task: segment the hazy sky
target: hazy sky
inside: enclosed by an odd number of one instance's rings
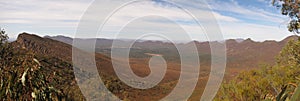
[[[81,17],[89,6],[95,0],[1,0],[0,3],[1,14],[0,19],[0,27],[5,28],[11,38],[16,38],[19,32],[27,32],[37,34],[41,36],[48,35],[52,36],[59,35],[63,35],[73,37]],[[250,38],[257,41],[270,40],[281,40],[287,36],[294,34],[290,33],[286,30],[286,25],[289,20],[288,17],[280,15],[280,10],[271,5],[271,0],[206,0],[212,9],[215,17],[219,23],[222,33],[226,39],[233,38]],[[159,0],[152,0],[154,1],[145,2],[137,4],[129,5],[118,11],[108,20],[109,24],[103,28],[105,33],[99,37],[110,38],[114,36],[114,32],[121,27],[119,23],[123,23],[131,18],[140,16],[146,13],[155,13],[159,12],[161,14],[169,17],[174,20],[183,27],[190,30],[190,34],[194,39],[205,40],[205,36],[202,31],[196,28],[198,25],[194,23],[191,17],[185,15],[177,8],[167,4]],[[140,18],[141,22],[151,23],[155,27],[151,28],[145,28],[138,24],[132,25],[137,30],[151,30],[174,31],[174,35],[177,35],[180,40],[180,33],[176,33],[175,29],[168,25],[169,23],[156,17],[151,17],[149,18]],[[206,9],[202,9],[200,4],[194,3],[193,0],[187,0],[178,5],[187,5],[195,10],[201,10],[206,11]],[[87,33],[84,37],[88,38],[94,36],[91,36]],[[108,3],[104,6],[110,6],[114,3]],[[205,17],[199,21],[206,21]],[[99,7],[101,12],[101,9],[105,10],[104,7]],[[118,0],[114,0],[114,2],[118,2]]]

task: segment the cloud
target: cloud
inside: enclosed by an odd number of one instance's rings
[[[235,22],[241,21],[238,19],[233,17],[227,16],[222,15],[216,12],[213,12],[213,13],[217,20],[222,21]]]
[[[114,13],[106,23],[106,24],[103,28],[104,33],[102,34],[106,37],[111,37],[115,36],[118,31],[130,21],[133,21],[143,17],[148,16],[148,18],[143,20],[143,22],[138,23],[134,23],[137,25],[133,25],[130,27],[136,27],[131,29],[136,30],[142,30],[139,32],[146,31],[144,32],[151,30],[160,30],[163,32],[174,32],[174,34],[179,35],[178,38],[180,38],[180,37],[183,33],[176,32],[176,28],[170,24],[175,24],[158,17],[163,17],[175,22],[183,28],[192,36],[193,36],[193,39],[197,39],[206,40],[205,37],[206,38],[203,30],[198,25],[195,21],[193,17],[188,14],[181,9],[173,6],[159,6],[154,3],[150,2],[142,2],[144,3],[139,3],[130,5],[125,7]],[[227,16],[221,15],[220,13],[216,12],[212,12],[217,20],[223,22],[239,22],[239,20],[235,18]],[[202,15],[202,18],[199,19],[201,24],[202,23],[211,23],[212,20],[216,20],[213,18],[209,18],[205,16],[207,15]],[[145,23],[150,23],[154,26],[147,26],[147,28],[146,28],[142,25]],[[200,10],[203,12],[210,12],[205,9],[197,9],[195,8],[191,10]]]
[[[0,2],[1,6],[0,7],[3,11],[1,12],[5,13],[1,16],[1,21],[9,19],[17,20],[20,19],[28,20],[32,21],[32,23],[39,21],[48,20],[54,21],[59,20],[77,20],[79,19],[81,15],[87,7],[89,3],[90,2],[82,2],[73,0],[73,2],[66,0],[26,0],[6,1],[6,0]]]
[[[235,16],[239,17],[241,19],[251,20],[254,23],[258,23],[256,22],[261,21],[275,23],[279,23],[283,22],[285,17],[284,17],[279,14],[275,14],[271,12],[268,12],[262,8],[258,8],[254,6],[241,6],[238,1],[233,0],[225,2],[223,1],[217,1],[213,0],[209,3],[213,9],[217,11],[227,13],[231,13]],[[264,5],[261,6],[264,7]],[[245,1],[240,1],[243,2]],[[266,4],[265,6],[267,6]],[[275,10],[275,7],[274,8]]]
[[[0,3],[1,14],[0,19],[0,27],[6,27],[8,33],[10,37],[15,37],[19,32],[26,31],[39,33],[41,36],[45,33],[54,33],[58,34],[56,30],[59,29],[66,29],[67,31],[60,30],[60,33],[72,33],[76,30],[69,31],[71,26],[75,30],[81,16],[92,0],[85,0],[87,1],[81,0],[15,0],[11,1],[7,0],[1,0]]]
[[[4,0],[0,2],[0,9],[2,10],[2,14],[0,17],[0,26],[8,26],[8,32],[15,33],[10,36],[15,37],[19,31],[26,31],[35,32],[41,35],[47,35],[45,34],[56,35],[61,34],[69,36],[73,36],[76,30],[76,28],[81,18],[85,11],[94,0],[16,0],[12,1]],[[282,16],[269,12],[262,8],[253,6],[246,7],[241,5],[236,1],[225,2],[223,1],[209,0],[208,2],[213,9],[212,13],[218,21],[225,37],[225,38],[246,37],[251,37],[257,40],[272,39],[277,39],[288,34],[280,34],[279,33],[277,25],[270,25],[283,22],[285,20]],[[171,5],[165,4],[162,2],[145,2],[127,6],[122,9],[111,17],[104,29],[106,33],[103,37],[111,38],[114,32],[123,27],[122,24],[127,23],[131,20],[137,18],[142,17],[145,15],[160,16],[165,17],[176,22],[178,24],[187,29],[193,38],[196,39],[204,40],[205,35],[203,30],[196,24],[191,16],[187,15],[180,9]],[[138,24],[134,25],[134,29],[143,31],[150,30],[155,30],[170,31],[180,35],[180,33],[176,33],[176,29],[172,28],[169,22],[156,17],[152,17],[151,19],[144,19]],[[193,1],[187,2],[179,2],[180,4],[189,7],[193,10],[204,12],[209,12],[208,8],[202,8],[202,4],[198,4]],[[115,3],[120,3],[119,0],[110,1],[108,0],[103,0],[107,3],[103,6],[99,7],[99,12],[95,12],[98,14],[93,14],[90,16],[97,15],[103,17],[107,17],[100,12],[107,10],[106,8],[110,7]],[[209,23],[212,18],[208,18],[204,16],[200,19],[200,23]],[[151,23],[152,28],[143,29],[143,23]],[[279,36],[268,37],[266,33],[273,33]],[[87,34],[81,37],[92,37]],[[88,19],[92,21],[98,19]],[[284,28],[279,30],[285,30]],[[281,32],[285,33],[285,31]]]

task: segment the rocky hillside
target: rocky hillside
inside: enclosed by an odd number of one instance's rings
[[[79,88],[76,84],[75,78],[73,74],[72,65],[68,62],[65,61],[60,58],[56,57],[52,57],[48,55],[41,55],[45,52],[50,54],[51,51],[43,49],[41,46],[36,45],[35,41],[39,42],[44,43],[41,39],[39,41],[37,36],[28,37],[27,34],[21,34],[16,42],[11,43],[6,46],[1,46],[0,61],[1,68],[0,75],[1,79],[0,91],[1,100],[37,100],[35,101],[47,100],[51,101],[52,100],[56,101],[67,100],[86,100],[81,93]],[[35,48],[42,50],[41,51],[31,50]],[[36,37],[37,39],[32,39]]]
[[[6,51],[11,52],[9,57],[4,54],[1,54],[2,58],[1,63],[1,83],[0,88],[1,96],[6,96],[0,100],[13,100],[17,99],[24,100],[71,100],[80,101],[88,99],[91,100],[97,100],[105,98],[110,98],[101,91],[105,88],[101,87],[92,88],[88,85],[92,82],[97,82],[96,76],[88,74],[83,76],[85,78],[77,78],[81,84],[88,86],[84,87],[90,90],[84,93],[89,94],[89,96],[84,98],[75,79],[72,61],[72,46],[68,44],[47,38],[43,38],[32,34],[23,33],[18,36],[17,40],[9,44],[12,49]],[[100,54],[95,54],[95,57],[97,68],[100,72],[101,78],[107,88],[121,99],[128,99],[132,101],[145,99],[152,100],[163,98],[169,92],[176,82],[161,83],[156,87],[149,89],[145,94],[145,90],[135,89],[128,86],[119,80],[113,70],[110,57]],[[76,68],[76,72],[84,72],[86,71]],[[168,76],[174,78],[173,74]],[[85,52],[81,51],[84,54],[90,54]],[[155,97],[149,97],[155,95]]]

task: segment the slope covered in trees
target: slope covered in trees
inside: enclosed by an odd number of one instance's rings
[[[285,46],[277,57],[277,63],[272,66],[264,66],[260,69],[250,71],[246,71],[242,72],[234,79],[228,82],[224,82],[219,91],[215,99],[215,100],[220,101],[228,100],[243,101],[258,101],[262,100],[273,101],[273,100],[280,101],[288,101],[292,98],[292,101],[299,101],[299,89],[296,94],[296,90],[300,83],[300,38],[297,40],[293,40],[289,41],[287,45]]]

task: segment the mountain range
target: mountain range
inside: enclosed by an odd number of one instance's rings
[[[275,41],[269,40],[262,42],[258,42],[254,41],[249,38],[244,40],[245,39],[229,39],[225,41],[226,45],[227,61],[227,70],[235,73],[230,73],[235,75],[236,71],[247,70],[258,68],[261,65],[273,65],[276,60],[276,56],[281,50],[284,46],[289,40],[297,39],[297,36],[290,36],[280,41]],[[155,41],[138,41],[133,44],[130,51],[131,58],[143,58],[150,57],[146,53],[159,54],[163,55],[165,59],[166,58],[170,58],[170,60],[179,61],[178,53],[176,49],[175,45],[169,42]],[[98,38],[100,39],[76,39],[79,43],[86,44],[96,40],[95,47],[95,52],[109,56],[110,56],[111,47],[113,42],[118,42],[125,43],[129,41],[120,40],[106,39]],[[212,42],[202,42],[194,41],[190,43],[195,43],[198,49],[199,54],[200,62],[206,66],[210,64],[210,60],[211,52],[209,43],[220,43],[216,41]],[[51,37],[47,36],[45,37],[72,45],[73,39],[69,37],[61,36],[55,36]],[[181,45],[188,45],[189,43],[183,44],[179,43]]]
[[[180,57],[175,44],[169,42],[153,41],[139,41],[134,43],[130,50],[130,65],[134,73],[142,77],[149,75],[150,71],[148,63],[149,59],[154,55],[159,55],[164,57],[167,63],[168,68],[165,76],[162,81],[155,87],[150,89],[144,90],[129,87],[118,78],[114,71],[112,64],[113,58],[110,57],[112,48],[112,43],[117,41],[118,42],[125,43],[129,41],[127,40],[95,39],[78,39],[81,46],[76,48],[72,47],[73,39],[72,38],[63,36],[48,36],[42,37],[32,34],[22,33],[18,36],[17,40],[10,43],[13,48],[14,53],[23,50],[24,54],[33,54],[33,57],[26,57],[25,59],[38,63],[37,65],[28,64],[28,68],[34,68],[30,71],[28,71],[23,67],[18,65],[16,66],[13,64],[6,68],[7,72],[2,73],[2,77],[13,78],[11,82],[18,82],[16,86],[20,86],[28,84],[32,85],[30,80],[37,80],[45,82],[45,88],[37,88],[31,87],[27,88],[29,93],[26,93],[24,99],[30,100],[35,97],[31,94],[38,94],[42,91],[47,91],[46,88],[55,88],[56,94],[57,95],[61,94],[60,99],[71,100],[95,100],[103,98],[104,95],[100,91],[104,88],[98,87],[94,88],[88,87],[82,87],[91,90],[86,92],[81,92],[79,88],[78,83],[87,85],[94,81],[95,75],[84,73],[89,72],[89,67],[87,67],[83,70],[73,65],[72,55],[72,51],[79,51],[83,54],[91,54],[82,50],[85,45],[96,40],[95,49],[95,57],[96,65],[102,80],[107,88],[114,94],[116,94],[119,98],[137,101],[142,100],[148,101],[155,100],[162,98],[168,94],[176,84],[180,75]],[[255,69],[259,68],[262,65],[273,65],[276,60],[275,56],[279,53],[283,46],[290,40],[298,38],[297,36],[291,36],[279,42],[275,41],[254,42],[250,39],[242,40],[236,40],[234,39],[226,40],[227,64],[225,79],[226,81],[234,77],[241,71]],[[203,91],[207,81],[210,70],[211,52],[209,43],[220,43],[218,42],[200,42],[195,41],[188,43],[178,43],[178,45],[188,45],[192,43],[196,44],[198,50],[200,61],[200,73],[198,83],[192,97],[189,98],[192,100],[199,99]],[[14,71],[14,67],[21,68],[16,71],[16,77],[9,76],[9,71]],[[75,79],[74,72],[79,72],[83,74],[80,78]],[[31,77],[33,74],[42,76],[46,78],[35,79]],[[16,78],[23,78],[24,73],[31,74],[24,76],[26,84]],[[87,98],[83,98],[83,94],[91,94]],[[122,47],[115,47],[117,50],[122,51]],[[9,83],[4,87],[13,88]],[[12,57],[18,57],[22,55],[17,54]],[[16,90],[20,90],[24,92],[21,87]],[[8,90],[4,90],[4,92],[10,92],[9,88]],[[4,95],[8,93],[0,93]],[[41,67],[42,69],[36,68]]]

